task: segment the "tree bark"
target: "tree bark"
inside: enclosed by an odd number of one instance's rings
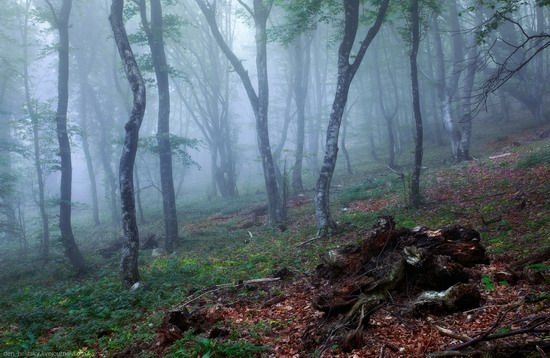
[[[76,271],[81,272],[85,271],[85,261],[74,238],[71,221],[72,179],[72,166],[71,151],[67,126],[67,111],[69,95],[69,90],[68,86],[69,78],[69,20],[72,4],[72,0],[63,0],[59,15],[57,15],[52,6],[51,8],[54,19],[59,35],[58,53],[59,57],[58,72],[58,99],[56,117],[56,128],[59,145],[59,151],[61,162],[60,211],[59,225],[61,234],[61,241],[67,257]],[[47,2],[51,7],[51,2]]]
[[[133,106],[129,120],[125,126],[126,134],[119,166],[119,177],[122,207],[122,224],[124,236],[120,267],[120,275],[123,286],[128,288],[140,279],[138,268],[139,244],[139,232],[137,224],[134,194],[133,172],[139,137],[139,131],[144,115],[146,104],[146,92],[145,85],[134,56],[124,28],[123,15],[124,0],[112,0],[111,13],[109,17],[115,40],[133,95]]]
[[[375,22],[366,35],[357,53],[354,61],[350,64],[350,55],[354,44],[359,22],[359,0],[343,0],[345,21],[344,30],[344,36],[340,45],[338,55],[338,75],[336,91],[327,128],[325,154],[323,163],[316,186],[315,203],[315,212],[318,231],[318,235],[324,236],[337,227],[331,215],[330,208],[330,185],[336,163],[338,150],[338,139],[340,126],[347,101],[350,85],[367,49],[378,32],[385,16],[390,0],[383,0],[380,4]]]
[[[178,230],[176,206],[173,179],[172,154],[170,140],[170,96],[168,66],[165,53],[163,35],[163,29],[162,6],[160,0],[150,0],[151,19],[149,24],[146,15],[146,9],[145,0],[141,0],[140,5],[141,21],[147,37],[152,57],[153,66],[155,71],[159,99],[158,110],[157,138],[158,142],[160,165],[160,174],[165,230],[165,248],[167,252],[171,253],[178,238]]]
[[[423,154],[423,128],[421,111],[420,106],[420,98],[418,78],[418,73],[417,58],[420,39],[420,18],[418,0],[412,0],[410,12],[411,22],[411,39],[412,39],[410,56],[411,76],[411,86],[413,102],[413,109],[415,121],[415,159],[414,168],[411,180],[411,204],[414,208],[418,208],[421,202],[420,185],[420,178]]]

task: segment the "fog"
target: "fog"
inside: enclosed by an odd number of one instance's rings
[[[470,139],[514,121],[509,113],[519,113],[526,126],[545,120],[549,55],[543,50],[543,40],[533,41],[526,34],[548,33],[548,9],[529,2],[510,15],[517,23],[495,15],[497,10],[463,0],[447,2],[435,6],[420,2],[420,37],[417,68],[411,69],[412,34],[410,7],[392,3],[378,29],[374,23],[382,7],[368,2],[360,6],[358,32],[353,35],[347,63],[358,66],[345,69],[338,63],[346,19],[341,9],[328,6],[313,11],[300,2],[277,2],[267,10],[267,81],[263,81],[262,65],[257,62],[262,40],[258,33],[261,11],[232,0],[212,2],[199,1],[213,17],[220,38],[214,37],[212,25],[195,1],[162,1],[163,50],[168,68],[159,68],[150,51],[156,35],[150,5],[141,10],[135,2],[125,1],[124,22],[132,48],[146,85],[147,102],[134,169],[134,184],[140,222],[163,217],[163,194],[157,137],[160,100],[156,78],[161,71],[168,74],[173,189],[178,210],[190,203],[229,200],[242,196],[257,195],[270,207],[269,223],[283,225],[285,219],[273,208],[282,195],[304,195],[311,197],[339,183],[330,179],[353,174],[369,178],[372,165],[402,174],[421,167],[414,154],[421,147],[438,152],[435,162],[451,164],[484,155],[470,146]],[[49,217],[49,229],[57,236],[61,177],[56,125],[59,62],[59,19],[63,1],[4,0],[0,29],[1,87],[0,95],[2,156],[2,241],[8,243],[25,242],[24,247],[37,248],[43,244],[44,216]],[[73,1],[69,19],[69,69],[67,122],[72,162],[72,194],[73,226],[109,226],[114,236],[122,235],[119,166],[125,134],[124,128],[132,109],[132,93],[109,25],[110,1]],[[415,150],[418,133],[411,89],[412,70],[419,79],[419,101],[424,139]],[[326,203],[310,207],[320,229],[327,225],[319,214],[330,205]],[[343,89],[338,68],[351,74],[349,91]],[[186,217],[178,214],[179,236],[184,241]],[[330,150],[337,148],[336,168],[330,168]],[[324,162],[328,170],[320,176],[330,178],[325,186],[318,179]],[[229,51],[242,66],[240,71],[229,58]],[[269,130],[268,136],[262,137],[262,122]],[[43,199],[39,194],[39,181],[44,183]],[[242,83],[245,76],[251,88]],[[363,54],[361,46],[369,42]],[[222,50],[220,39],[228,49]],[[267,107],[266,117],[260,112]]]

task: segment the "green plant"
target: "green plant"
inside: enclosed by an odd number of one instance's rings
[[[530,168],[545,164],[550,164],[550,147],[544,147],[538,149],[526,156],[517,163],[517,168],[522,169]]]
[[[486,290],[491,290],[495,289],[495,284],[494,286],[493,281],[490,277],[486,276],[483,276],[481,279],[481,281],[483,284]]]
[[[246,342],[236,341],[225,341],[207,338],[200,336],[194,336],[192,332],[187,332],[183,338],[175,343],[171,348],[169,353],[164,356],[173,358],[180,357],[184,357],[193,358],[197,357],[208,358],[230,357],[239,358],[239,357],[246,358],[253,357],[269,350],[270,348],[266,346],[258,346]]]

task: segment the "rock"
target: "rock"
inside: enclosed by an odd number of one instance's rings
[[[129,290],[130,293],[135,293],[140,292],[146,289],[146,285],[144,281],[137,281],[137,282],[133,284]]]

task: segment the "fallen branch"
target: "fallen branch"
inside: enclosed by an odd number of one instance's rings
[[[404,179],[405,178],[405,174],[402,172],[400,172],[392,168],[388,165],[385,166],[390,170],[390,171],[399,176],[400,179]]]
[[[546,333],[550,332],[550,328],[544,329],[536,329],[550,320],[550,316],[544,317],[544,319],[537,320],[532,323],[524,328],[512,330],[505,332],[501,333],[491,334],[502,321],[506,315],[515,306],[513,306],[502,314],[492,327],[488,330],[478,337],[466,342],[453,346],[448,349],[450,351],[455,351],[469,347],[483,341],[490,341],[494,340],[508,337],[528,333]]]
[[[301,243],[297,245],[296,246],[296,247],[300,247],[305,246],[305,245],[322,238],[324,236],[319,235],[317,236],[316,236]]]
[[[207,289],[197,296],[193,298],[194,294],[189,296],[187,301],[179,305],[179,307],[184,307],[191,303],[196,301],[200,298],[208,294],[213,293],[225,288],[236,287],[240,287],[248,285],[256,284],[261,283],[268,283],[278,281],[281,279],[279,278],[263,278],[259,279],[252,279],[244,281],[240,281],[236,283],[222,284],[217,285],[213,287]]]
[[[442,327],[435,325],[435,327],[441,335],[456,339],[465,342],[463,341],[468,341],[472,340],[472,338],[466,335],[459,334],[452,331],[443,327]]]
[[[503,154],[502,154],[494,156],[490,156],[489,159],[493,160],[502,158],[510,156],[513,153],[505,153]]]

